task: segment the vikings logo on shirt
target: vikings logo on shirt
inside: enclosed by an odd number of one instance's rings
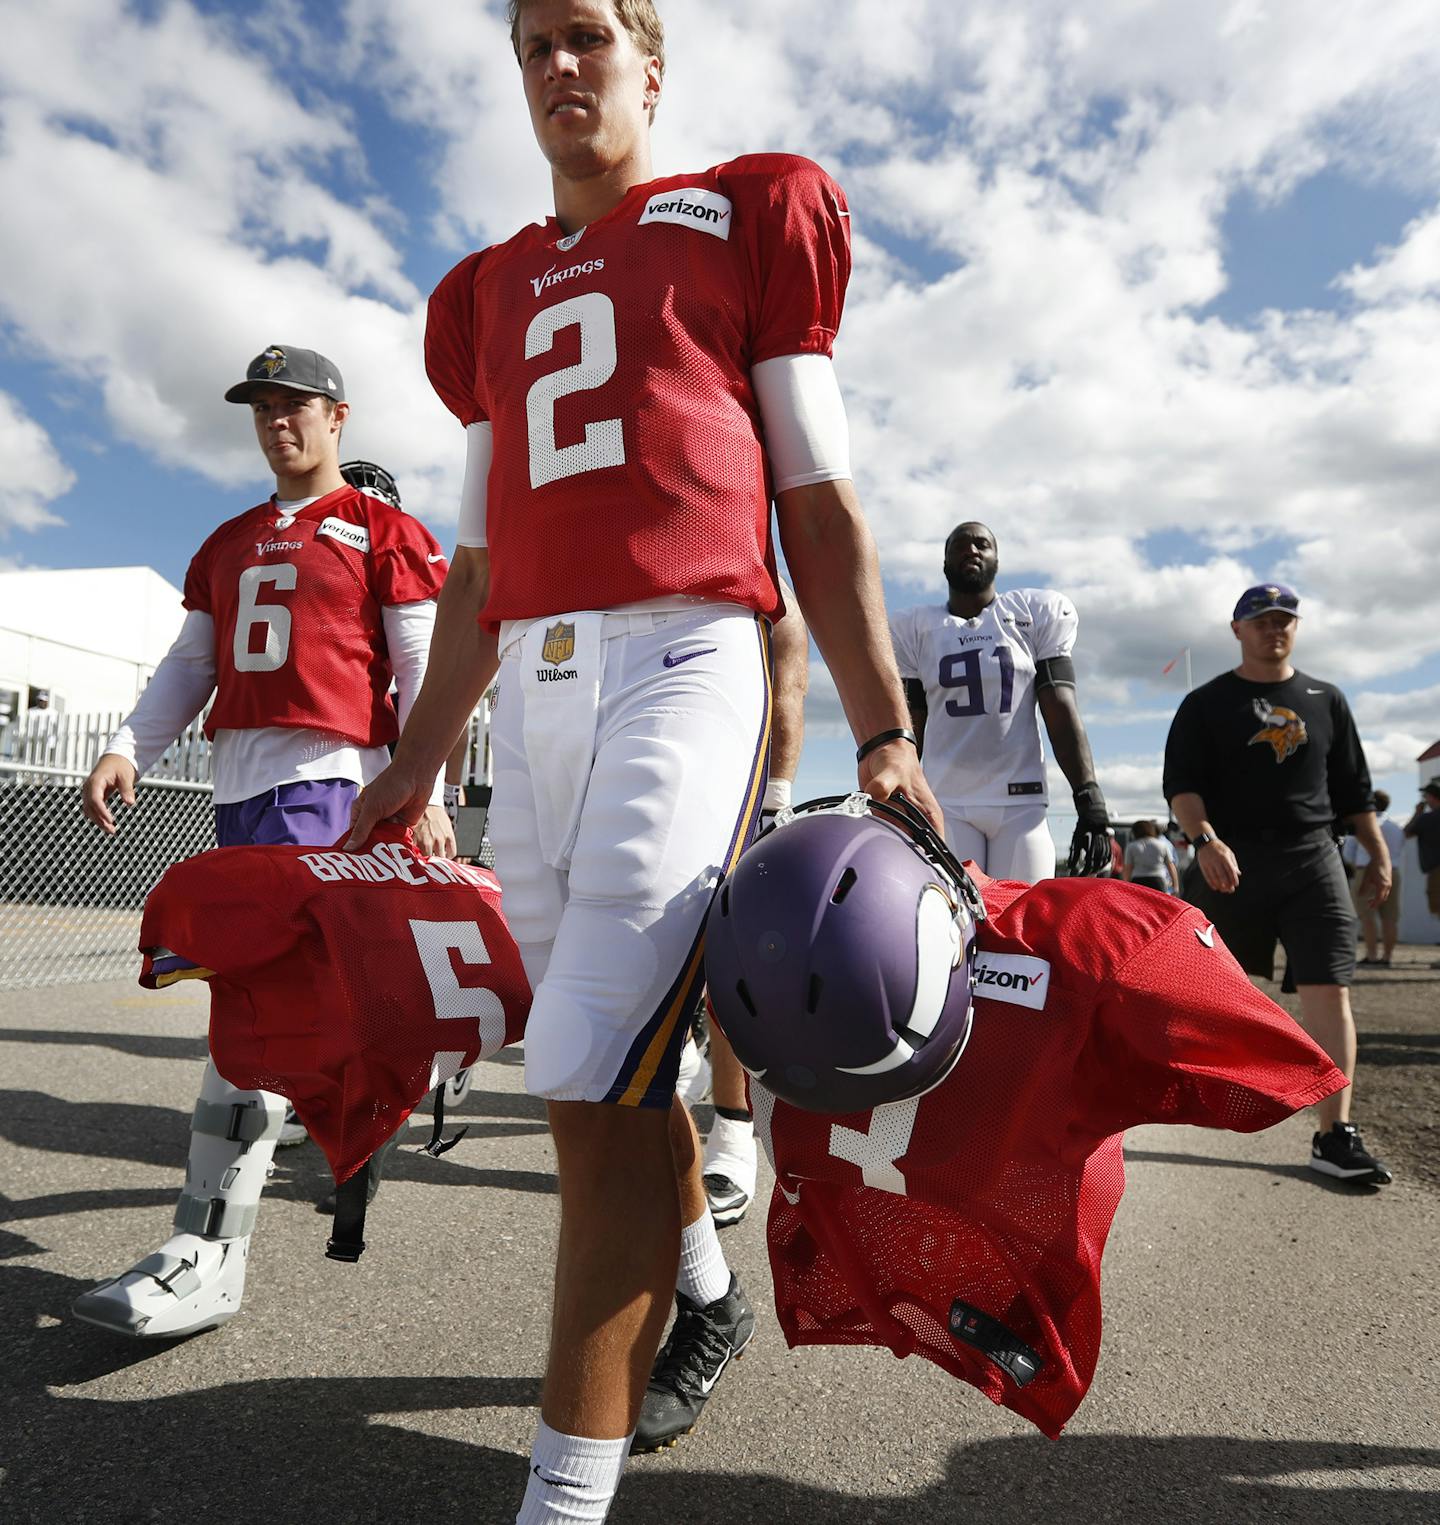
[[[1291,709],[1274,705],[1263,699],[1257,699],[1252,702],[1255,713],[1263,727],[1251,737],[1248,744],[1267,743],[1273,748],[1277,764],[1282,763],[1308,741],[1308,733],[1303,719]]]
[[[548,664],[559,665],[568,662],[573,658],[575,647],[575,626],[573,622],[558,621],[546,630],[541,652],[542,659]]]
[[[287,358],[283,349],[277,346],[272,346],[264,350],[257,369],[271,379],[286,368]]]

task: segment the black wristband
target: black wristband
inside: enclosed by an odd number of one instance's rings
[[[907,741],[918,749],[918,742],[915,732],[909,728],[901,727],[884,731],[873,736],[866,741],[857,749],[856,758],[857,764],[882,746],[898,740]]]

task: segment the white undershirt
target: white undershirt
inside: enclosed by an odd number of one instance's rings
[[[844,405],[830,357],[805,354],[776,357],[752,366],[751,377],[759,407],[775,492],[851,476],[848,429]],[[490,421],[481,420],[467,426],[467,455],[457,531],[457,545],[481,549],[488,545],[487,524],[488,479],[493,457],[493,430]]]
[[[365,748],[339,739],[332,733],[294,726],[218,730],[213,740],[212,775],[215,805],[240,802],[290,782],[318,779],[347,779],[365,785],[389,765],[389,750],[384,746]],[[142,776],[204,707],[215,688],[217,667],[214,622],[208,612],[188,611],[180,632],[129,715],[102,750],[127,758]],[[388,656],[395,677],[397,714],[402,730],[422,684],[435,617],[435,600],[381,607]],[[276,503],[279,514],[297,514],[316,498]],[[443,798],[443,769],[433,788],[430,803],[440,805]]]

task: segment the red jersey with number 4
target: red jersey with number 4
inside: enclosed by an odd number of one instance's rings
[[[181,978],[208,977],[211,990],[210,1050],[220,1074],[241,1089],[266,1089],[287,1097],[343,1182],[392,1134],[431,1087],[523,1035],[531,997],[519,953],[501,914],[499,882],[486,870],[422,856],[406,831],[383,827],[360,854],[294,846],[245,846],[209,851],[170,868],[146,901],[139,944],[146,957],[141,983],[154,989]]]
[[[951,1076],[925,1096],[838,1118],[793,1109],[754,1084],[750,1093],[778,1175],[767,1227],[778,1313],[789,1344],[866,1344],[922,1354],[1056,1437],[1078,1406],[1094,1374],[1101,1336],[1101,1253],[1124,1187],[1123,1132],[1140,1123],[1183,1123],[1251,1132],[1268,1126],[1345,1086],[1344,1077],[1287,1013],[1257,991],[1200,913],[1179,901],[1139,887],[1084,879],[1051,880],[1032,886],[989,880],[974,871],[991,918],[979,927],[975,1015],[969,1043]]]
[[[756,155],[632,188],[615,209],[579,233],[566,236],[553,218],[460,263],[431,297],[426,344],[428,373],[443,402],[465,425],[489,419],[495,441],[486,512],[492,576],[485,622],[618,606],[672,593],[743,603],[770,617],[779,609],[769,532],[770,482],[750,368],[760,361],[792,354],[829,354],[840,320],[850,265],[848,213],[839,187],[816,164],[789,155]]]
[[[209,613],[215,621],[217,692],[205,730],[298,727],[330,732],[366,747],[384,745],[399,735],[395,711],[387,695],[392,676],[380,609],[435,598],[445,577],[446,561],[432,535],[417,519],[348,485],[317,500],[295,516],[280,515],[272,499],[223,524],[203,543],[186,572],[184,608]]]

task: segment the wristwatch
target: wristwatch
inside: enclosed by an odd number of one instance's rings
[[[1192,846],[1197,855],[1199,850],[1205,846],[1210,844],[1217,840],[1216,836],[1212,833],[1208,832],[1203,832],[1192,840]]]

